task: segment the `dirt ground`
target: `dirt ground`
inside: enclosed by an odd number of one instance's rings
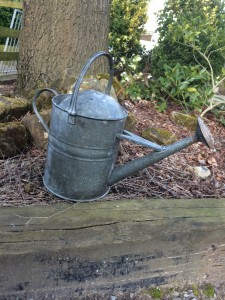
[[[195,198],[225,198],[225,127],[217,121],[213,114],[208,113],[204,119],[215,139],[215,149],[210,149],[201,143],[197,143],[155,164],[140,172],[134,176],[127,178],[113,186],[105,199],[110,200],[122,198],[184,198],[188,199]],[[44,187],[42,182],[42,178],[44,170],[46,151],[38,149],[30,145],[27,150],[17,156],[0,161],[1,174],[0,175],[0,206],[15,206],[39,204],[49,204],[60,200],[48,192]],[[141,135],[142,130],[151,126],[163,128],[168,130],[176,135],[178,140],[188,136],[194,134],[184,127],[178,126],[171,120],[170,115],[171,111],[181,109],[171,103],[166,113],[161,113],[157,112],[152,101],[146,101],[130,102],[128,99],[124,104],[127,110],[133,113],[137,119],[137,123],[135,133]],[[124,141],[123,141],[118,157],[117,163],[124,163],[132,159],[140,157],[152,150]],[[205,179],[199,179],[194,173],[192,168],[196,166],[202,166],[207,167],[210,171],[212,175]],[[7,84],[0,84],[0,94],[9,96],[13,94],[14,81]]]

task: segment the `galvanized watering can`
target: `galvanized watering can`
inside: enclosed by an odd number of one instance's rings
[[[92,201],[106,195],[113,184],[181,150],[196,142],[200,141],[210,147],[213,147],[213,139],[208,129],[199,117],[196,133],[192,136],[188,137],[168,146],[161,146],[140,137],[130,132],[124,130],[124,126],[127,116],[127,111],[113,98],[109,95],[112,84],[113,74],[113,61],[110,55],[104,52],[98,52],[92,56],[83,68],[77,80],[72,94],[68,94],[62,95],[51,89],[46,88],[37,92],[33,100],[33,108],[40,121],[49,135],[46,163],[43,181],[46,188],[54,194],[64,199],[75,201]],[[98,92],[91,89],[79,92],[79,89],[85,74],[92,63],[102,55],[108,58],[110,69],[110,75],[107,89],[105,93]],[[115,166],[116,159],[119,145],[121,138],[153,149],[154,151],[147,155],[129,162],[124,165]],[[46,91],[53,92],[51,120],[50,129],[46,124],[38,112],[36,106],[36,101],[40,94]]]

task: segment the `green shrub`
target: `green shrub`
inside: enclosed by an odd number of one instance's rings
[[[168,65],[164,65],[164,76],[160,76],[157,81],[153,82],[150,86],[152,93],[155,93],[155,98],[162,101],[159,107],[161,110],[166,108],[165,101],[167,99],[171,99],[175,101],[180,103],[186,111],[192,110],[196,110],[201,111],[202,107],[206,104],[208,99],[213,96],[212,89],[210,83],[209,76],[205,68],[202,69],[200,66],[183,66],[178,63],[172,68]]]
[[[122,72],[120,78],[121,76],[121,83],[124,89],[125,93],[130,99],[134,101],[142,99],[149,99],[152,97],[149,93],[149,89],[148,89],[146,84],[148,80],[140,70],[142,65],[143,57],[139,56],[141,55],[137,55],[129,59],[129,61],[126,66],[126,71]],[[126,59],[123,59],[122,57],[122,61]]]
[[[214,298],[214,296],[216,293],[216,292],[213,286],[211,286],[213,285],[209,283],[207,284],[203,287],[203,294],[209,298]]]
[[[165,98],[162,101],[162,97],[167,97],[167,99],[172,99],[180,101],[186,110],[192,109],[196,109],[201,112],[202,118],[206,112],[213,109],[214,107],[224,105],[224,100],[216,95],[218,85],[224,80],[225,74],[224,63],[225,65],[225,38],[224,34],[225,28],[225,4],[223,0],[167,0],[164,8],[159,14],[159,28],[160,36],[158,45],[153,49],[151,59],[152,74],[156,79],[153,85],[154,94],[160,98],[165,108]]]
[[[147,5],[150,0],[112,0],[112,3],[110,15],[110,22],[109,45],[109,51],[112,55],[114,59],[115,65],[115,72],[117,76],[118,76],[130,66],[131,60],[134,56],[142,54],[142,48],[140,43],[140,39],[141,35],[144,31],[144,26],[147,20]]]
[[[4,7],[0,7],[0,26],[3,27],[9,27],[10,25],[11,20],[13,12],[13,9],[11,8]],[[7,38],[0,38],[0,44],[4,44],[6,39]]]
[[[225,46],[225,39],[224,35],[225,27],[225,19],[224,0],[167,0],[162,11],[159,12],[158,17],[158,30],[160,35],[158,45],[153,49],[152,54],[151,64],[153,76],[157,77],[164,75],[164,67],[166,64],[173,67],[178,63],[185,66],[199,64],[206,68],[209,72],[209,66],[203,57],[190,46],[190,42],[192,42],[204,53],[210,53],[210,59],[214,74],[216,76],[220,75],[221,69],[225,62],[225,47],[220,52],[218,49]]]
[[[153,300],[154,299],[161,299],[163,298],[163,294],[164,294],[162,290],[158,287],[154,288],[154,287],[146,291],[148,295],[149,293]]]
[[[0,26],[7,27],[11,26],[10,25],[11,20],[12,16],[13,10],[12,8],[2,7],[0,7]]]

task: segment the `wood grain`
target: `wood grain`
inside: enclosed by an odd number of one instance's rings
[[[0,0],[0,7],[7,7],[19,9],[23,9],[23,2],[21,2],[10,0]]]
[[[32,295],[34,289],[39,298],[42,294],[56,295],[60,299],[71,294],[78,296],[81,290],[85,293],[96,291],[134,290],[143,287],[147,287],[154,283],[163,285],[184,282],[189,280],[194,282],[207,280],[211,282],[222,281],[224,277],[225,267],[225,199],[165,200],[140,199],[136,200],[106,201],[87,203],[78,203],[47,206],[32,206],[17,208],[0,208],[0,296],[15,295]]]

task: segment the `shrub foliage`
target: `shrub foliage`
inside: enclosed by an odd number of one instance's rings
[[[0,7],[0,26],[3,27],[9,27],[10,25],[11,20],[12,16],[13,10],[12,8],[2,7]],[[0,38],[0,44],[3,44],[5,42],[5,38]]]
[[[151,62],[153,74],[154,76],[158,77],[164,74],[164,66],[169,65],[173,68],[178,62],[182,65],[193,65],[200,64],[208,69],[209,67],[205,60],[198,53],[193,51],[193,48],[188,46],[189,42],[194,42],[202,52],[211,52],[210,59],[215,75],[221,74],[221,68],[225,62],[224,53],[225,55],[225,47],[222,52],[216,50],[225,46],[225,38],[224,34],[225,30],[225,18],[224,1],[218,0],[167,0],[163,10],[158,13],[158,29],[160,36],[158,46],[154,48]]]
[[[118,75],[125,70],[129,63],[129,59],[137,55],[142,53],[142,48],[140,44],[140,39],[141,35],[144,31],[144,26],[147,20],[147,7],[149,0],[112,0],[112,3],[110,15],[111,20],[110,22],[109,45],[109,50],[113,57],[114,57],[116,73]]]
[[[196,109],[204,114],[206,111],[210,110],[214,107],[224,103],[223,99],[215,98],[216,88],[223,80],[225,75],[225,71],[224,67],[225,63],[225,2],[222,0],[167,0],[163,10],[159,13],[158,18],[159,25],[158,30],[160,34],[159,42],[152,52],[151,61],[152,73],[156,80],[152,86],[154,94],[158,96],[163,96],[169,99],[177,100],[187,109]],[[165,98],[163,99],[163,107],[165,107]]]

